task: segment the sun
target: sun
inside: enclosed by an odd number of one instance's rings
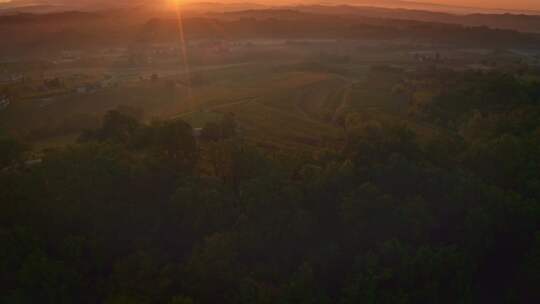
[[[189,0],[165,0],[164,3],[165,3],[165,7],[169,9],[170,11],[171,9],[175,10],[189,2]]]
[[[186,0],[165,0],[161,2],[164,8],[168,10],[176,10],[186,2]]]
[[[168,4],[174,6],[180,5],[184,3],[186,1],[184,0],[168,0]]]

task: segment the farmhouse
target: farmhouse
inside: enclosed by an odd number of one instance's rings
[[[0,110],[4,110],[6,108],[10,105],[10,101],[9,97],[4,95],[0,95]]]
[[[89,84],[86,84],[82,86],[77,88],[76,91],[79,94],[89,94],[97,92],[98,90],[102,88],[102,85],[99,83],[93,83]]]

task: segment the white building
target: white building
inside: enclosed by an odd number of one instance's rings
[[[5,109],[10,105],[10,101],[9,97],[5,96],[0,96],[0,110],[4,110]]]

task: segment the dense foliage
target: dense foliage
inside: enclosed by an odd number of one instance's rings
[[[231,116],[205,128],[198,144],[189,125],[181,121],[159,122],[146,125],[116,110],[106,115],[102,128],[84,133],[77,145],[46,153],[41,164],[28,166],[20,164],[20,145],[4,136],[0,138],[2,172],[0,176],[0,303],[177,303],[540,303],[540,109],[537,84],[524,84],[517,78],[481,74],[468,77],[440,77],[439,86],[445,86],[428,105],[413,105],[419,118],[441,125],[441,133],[427,138],[406,125],[373,118],[349,122],[346,148],[341,151],[318,151],[314,156],[261,150],[242,139]]]

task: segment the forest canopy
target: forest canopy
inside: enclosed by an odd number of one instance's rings
[[[23,159],[24,145],[4,134],[0,139],[1,158],[0,189],[0,282],[2,303],[341,303],[534,303],[539,301],[540,247],[540,98],[538,84],[504,74],[440,72],[430,76],[429,89],[437,92],[429,103],[409,103],[410,118],[439,126],[440,131],[427,137],[406,121],[387,120],[383,115],[350,112],[346,121],[347,140],[342,149],[320,149],[311,153],[288,153],[258,147],[242,136],[233,114],[206,126],[199,137],[190,125],[180,119],[145,123],[122,110],[107,113],[100,128],[82,133],[77,144],[47,152],[39,164],[27,165]],[[418,75],[415,90],[427,89]],[[404,94],[412,87],[405,85],[400,90]]]

